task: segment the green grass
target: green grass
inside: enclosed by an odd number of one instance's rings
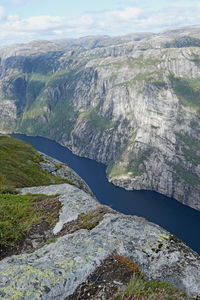
[[[192,300],[192,298],[187,296],[186,292],[182,291],[178,289],[170,283],[154,280],[147,280],[139,269],[139,267],[132,261],[130,259],[117,254],[112,254],[112,257],[117,260],[120,265],[126,266],[131,274],[130,280],[128,284],[116,293],[112,299],[115,300],[170,300],[183,299]]]
[[[154,281],[147,281],[140,276],[136,275],[135,273],[127,286],[125,291],[123,295],[119,298],[117,299],[125,299],[123,300],[130,299],[146,299],[157,300],[164,299],[168,300],[173,299],[189,299],[186,293],[177,289],[177,288],[170,284],[166,282]]]
[[[36,150],[29,144],[20,140],[4,136],[0,136],[0,189],[6,189],[10,187],[17,187],[34,186],[56,184],[64,183],[67,181],[60,178],[50,174],[40,168],[39,163],[42,159]]]
[[[0,250],[8,251],[13,249],[17,249],[21,242],[24,236],[28,233],[32,226],[39,224],[42,221],[48,222],[52,228],[58,219],[59,211],[61,207],[60,203],[56,203],[55,196],[37,195],[18,195],[0,194],[0,209],[1,213],[0,224]]]

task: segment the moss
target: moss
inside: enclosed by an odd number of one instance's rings
[[[56,170],[58,170],[67,165],[65,164],[67,163],[59,163],[55,165]]]
[[[118,263],[126,266],[130,272],[135,272],[133,273],[141,274],[141,273],[137,264],[132,261],[128,258],[120,255],[118,254],[112,254],[111,257],[112,257],[118,261]]]
[[[0,158],[1,156],[0,165],[0,181],[1,189],[4,185],[5,189],[10,189],[10,187],[17,187],[34,186],[56,184],[65,183],[66,180],[47,173],[46,171],[42,170],[38,162],[42,161],[42,158],[34,148],[29,144],[20,140],[4,136],[0,136]]]
[[[0,194],[0,209],[1,213],[0,228],[0,254],[3,255],[2,253],[12,251],[19,248],[21,244],[23,239],[29,232],[33,226],[35,226],[41,222],[46,222],[50,225],[51,229],[58,220],[59,212],[61,205],[59,200],[57,200],[55,196],[37,195],[27,194],[29,195],[20,195]]]
[[[65,224],[61,231],[58,235],[62,235],[61,236],[71,233],[81,229],[91,230],[97,226],[102,221],[105,214],[108,213],[112,213],[112,212],[108,207],[104,206],[99,206],[94,209],[93,209],[88,213],[87,214],[83,213],[80,214],[77,219],[67,223],[68,224]]]

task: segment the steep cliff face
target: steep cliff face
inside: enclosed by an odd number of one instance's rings
[[[1,114],[0,131],[16,131],[32,135],[39,135],[49,137],[70,148],[76,154],[94,159],[108,165],[107,171],[108,179],[114,183],[127,189],[147,189],[154,190],[177,199],[182,202],[200,210],[200,160],[199,156],[200,142],[200,55],[198,27],[177,31],[171,31],[158,35],[144,35],[137,37],[130,36],[122,38],[110,39],[106,37],[77,41],[65,41],[53,43],[38,42],[1,50],[0,110]]]

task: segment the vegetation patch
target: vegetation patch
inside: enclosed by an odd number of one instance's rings
[[[193,298],[188,297],[185,292],[180,291],[172,285],[165,282],[153,281],[149,281],[145,280],[137,265],[129,259],[116,254],[110,254],[91,275],[89,275],[85,282],[78,286],[73,294],[65,298],[65,300],[94,300],[98,299],[111,300],[151,300],[188,299],[188,300]]]
[[[200,92],[199,87],[200,89],[200,82],[199,80],[199,84],[197,80],[191,80],[180,78],[175,77],[173,74],[169,75],[169,79],[171,83],[172,87],[180,101],[180,103],[184,106],[190,107],[198,111],[199,113],[200,109]]]
[[[166,282],[154,281],[147,281],[141,276],[136,275],[138,274],[134,274],[127,286],[125,291],[121,296],[117,296],[113,298],[116,300],[148,300],[152,299],[153,300],[158,300],[181,299],[191,299],[193,298],[186,296],[188,295],[184,292],[179,290],[172,285]]]
[[[123,176],[121,175],[127,174],[127,170],[126,166],[121,165],[117,164],[110,164],[108,168],[107,167],[107,172],[111,178],[118,177]]]
[[[164,81],[160,80],[161,81],[158,80],[156,81],[154,81],[152,82],[154,86],[155,86],[159,89],[167,89],[167,85]]]
[[[122,155],[120,160],[118,164],[113,164],[115,163],[110,164],[107,170],[108,175],[112,178],[121,176],[122,175],[128,174],[133,177],[140,176],[146,171],[145,163],[144,163],[151,155],[153,150],[152,149],[148,149],[143,152],[138,153],[132,152],[134,151],[128,152],[126,148]],[[124,155],[127,155],[126,159],[124,162],[123,161]],[[126,164],[126,160],[129,162]]]
[[[58,170],[67,165],[65,164],[67,163],[59,163],[55,165],[55,169]]]
[[[1,213],[0,226],[0,259],[13,254],[19,254],[29,249],[29,250],[34,248],[36,244],[38,245],[46,240],[52,234],[51,229],[53,228],[59,217],[59,212],[61,208],[61,204],[56,196],[36,195],[31,194],[23,195],[0,194],[0,209]]]
[[[80,214],[77,219],[72,221],[65,224],[62,229],[59,233],[58,235],[61,236],[68,234],[70,234],[78,230],[83,229],[91,230],[97,226],[103,219],[104,215],[108,213],[116,213],[109,208],[110,207],[104,206],[99,206],[94,209],[90,210],[87,214],[83,213]]]
[[[183,179],[187,182],[193,187],[195,188],[196,187],[200,185],[200,181],[198,176],[195,174],[190,171],[192,170],[186,170],[181,164],[177,164],[172,166],[174,170],[179,177]]]
[[[200,164],[200,158],[199,154],[200,148],[200,141],[192,137],[187,134],[184,134],[176,133],[177,138],[178,136],[178,140],[180,143],[181,149],[187,161],[191,162],[196,166]]]
[[[109,120],[106,118],[102,116],[98,115],[98,112],[99,106],[98,106],[87,112],[80,113],[79,117],[88,120],[88,124],[91,128],[95,128],[98,129],[103,132],[104,131],[111,128],[116,127],[118,126],[118,122]]]
[[[127,172],[131,172],[133,176],[140,176],[144,173],[146,169],[144,163],[145,160],[151,155],[151,151],[150,150],[148,151],[144,151],[146,152],[135,154],[137,153],[132,153],[131,157],[131,161],[130,159],[127,169]]]
[[[20,140],[13,138],[5,136],[0,136],[0,158],[1,156],[0,165],[0,192],[5,193],[13,193],[13,187],[22,187],[46,185],[66,183],[66,180],[55,176],[51,174],[47,173],[47,171],[42,170],[39,164],[43,159],[33,147],[29,144]]]
[[[138,83],[140,84],[145,82],[154,85],[157,89],[161,90],[162,89],[167,89],[167,85],[162,78],[163,78],[163,74],[160,72],[140,72],[133,78],[128,81],[125,81],[117,84],[112,87],[113,88],[120,87],[118,88],[129,86],[133,86],[133,85]]]
[[[75,300],[73,299],[82,300],[91,300],[102,299],[109,300],[113,299],[113,295],[118,292],[119,288],[128,283],[132,276],[133,272],[130,272],[129,268],[126,264],[122,264],[115,256],[111,255],[106,259],[105,259],[99,267],[90,275],[88,277],[85,282],[78,286],[73,294],[65,298],[65,300]]]
[[[124,60],[117,58],[111,62],[106,64],[101,65],[101,67],[113,67],[117,69],[119,69],[127,66],[132,69],[139,69],[151,66],[155,67],[162,63],[164,61],[162,60],[154,59],[150,58],[146,59],[142,56],[141,56],[137,58],[127,59],[129,60]]]
[[[69,91],[56,101],[51,99],[51,95],[44,95],[44,98],[41,96],[35,101],[33,106],[28,111],[24,113],[23,118],[21,122],[18,127],[19,130],[31,135],[31,134],[44,136],[48,136],[57,141],[62,140],[63,134],[64,134],[66,139],[68,139],[72,130],[73,126],[76,121],[79,113],[75,111],[71,99],[71,91]]]

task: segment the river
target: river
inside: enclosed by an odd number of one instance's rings
[[[76,156],[68,149],[49,139],[40,137],[34,137],[18,134],[13,134],[12,136],[30,143],[38,150],[65,163],[81,176],[89,186],[99,201],[103,204],[111,206],[114,209],[125,214],[135,215],[143,217],[152,222],[161,226],[176,236],[183,241],[195,251],[200,254],[200,239],[199,235],[200,223],[200,212],[193,209],[173,199],[152,191],[127,191],[108,182],[105,171],[106,167],[102,164],[89,159]]]

